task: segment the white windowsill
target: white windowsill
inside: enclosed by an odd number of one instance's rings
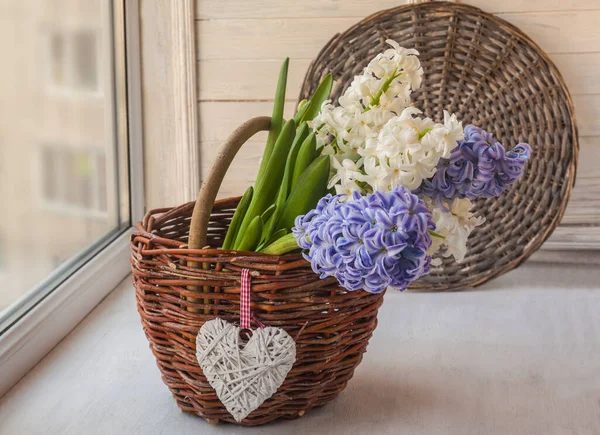
[[[34,300],[31,306],[27,305],[20,310],[27,309],[22,315],[18,311],[8,317],[7,322],[15,322],[0,335],[0,396],[10,388],[30,370],[92,311],[115,287],[130,272],[129,257],[131,229],[127,229],[117,236],[104,247],[78,267],[79,268],[40,300]]]
[[[126,279],[58,346],[0,401],[0,433],[55,434],[163,434],[271,433],[352,434],[369,433],[388,434],[411,433],[599,433],[598,404],[600,397],[600,317],[600,287],[597,270],[592,268],[529,264],[486,285],[482,290],[448,293],[388,293],[379,316],[379,324],[362,363],[345,391],[332,403],[309,413],[299,420],[278,423],[254,430],[225,425],[210,426],[199,418],[180,412],[160,376],[141,327],[130,278]]]

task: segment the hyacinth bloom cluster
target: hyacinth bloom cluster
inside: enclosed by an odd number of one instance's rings
[[[317,135],[317,145],[323,147],[321,153],[332,155],[331,163],[335,173],[329,183],[329,188],[335,188],[336,192],[349,196],[356,191],[363,195],[379,190],[388,191],[399,185],[415,190],[423,180],[432,177],[440,158],[448,158],[457,141],[463,138],[462,126],[455,116],[445,112],[443,123],[436,123],[429,118],[422,117],[418,109],[409,107],[411,92],[420,87],[423,73],[417,51],[402,48],[395,41],[387,40],[391,48],[375,57],[338,100],[338,107],[327,100],[311,124]]]
[[[350,201],[342,201],[343,195],[328,195],[321,199],[317,207],[307,214],[296,218],[293,234],[315,272],[323,278],[331,276],[336,277],[342,286],[351,291],[361,289],[378,294],[390,286],[404,291],[411,282],[428,273],[431,258],[428,254],[432,241],[429,231],[435,229],[432,217],[424,202],[404,187],[398,186],[388,192],[376,192],[363,197],[356,191]]]
[[[324,103],[320,112],[311,123],[316,132],[317,145],[324,147],[324,152],[336,156],[339,161],[348,158],[352,160],[358,159],[357,150],[364,146],[365,138],[377,133],[390,119],[404,110],[410,102],[410,92],[420,87],[423,73],[416,50],[402,48],[395,41],[387,40],[392,47],[377,55],[364,69],[362,74],[355,76],[350,86],[338,100],[338,106],[334,106],[329,100]]]
[[[449,158],[442,158],[438,163],[434,176],[424,181],[416,193],[433,197],[438,205],[457,198],[497,197],[520,178],[525,164],[531,153],[531,146],[525,143],[518,144],[513,151],[506,152],[503,146],[484,130],[469,124],[465,129],[465,136],[452,151]]]
[[[371,292],[381,292],[388,286],[404,289],[414,280],[429,272],[430,265],[437,266],[442,262],[439,256],[452,257],[459,262],[466,258],[468,236],[485,220],[472,214],[472,200],[482,197],[497,197],[520,178],[532,148],[523,142],[508,152],[490,133],[471,125],[464,128],[456,116],[445,111],[440,122],[422,116],[422,112],[411,106],[411,93],[420,87],[423,73],[416,51],[403,48],[393,41],[387,41],[391,47],[373,59],[339,99],[336,106],[330,101],[324,102],[319,113],[309,125],[314,129],[321,154],[330,155],[332,172],[327,186],[338,194],[323,198],[316,209],[296,219],[293,234],[316,273],[322,277],[335,276],[342,286],[350,290],[364,289]]]

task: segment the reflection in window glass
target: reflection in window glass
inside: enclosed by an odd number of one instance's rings
[[[3,214],[0,224],[1,258],[0,325],[18,309],[52,286],[70,273],[80,259],[101,241],[112,237],[128,220],[119,209],[120,185],[117,170],[118,158],[125,143],[117,143],[114,123],[116,108],[113,78],[123,73],[113,70],[111,1],[63,0],[30,3],[19,0],[4,0],[0,6],[0,50],[2,57],[0,77],[0,193]]]
[[[55,32],[50,34],[50,60],[51,80],[54,85],[58,87],[62,87],[66,85],[66,76],[65,65],[66,61],[65,54],[65,44],[64,35],[60,33]]]
[[[107,200],[106,177],[106,163],[104,154],[98,154],[94,160],[95,165],[96,181],[96,187],[94,190],[97,194],[97,201],[96,205],[100,211],[105,212],[107,211]]]
[[[43,147],[41,164],[42,184],[43,200],[49,205],[66,210],[78,210],[82,213],[88,212],[107,212],[107,187],[105,157],[104,149],[80,149],[76,147],[67,147],[63,145],[47,145]]]
[[[50,148],[44,148],[42,151],[42,169],[43,173],[41,178],[42,182],[43,196],[50,202],[58,200],[60,187],[58,185],[58,178],[54,175],[58,173],[58,161],[60,157],[55,154]]]
[[[88,30],[76,30],[69,27],[52,26],[51,30],[47,30],[45,37],[49,52],[47,56],[49,65],[47,67],[49,72],[48,85],[51,89],[60,91],[77,93],[86,92],[95,92],[99,89],[100,67],[98,56],[98,42],[99,30],[93,27]]]
[[[97,70],[96,35],[92,32],[79,32],[74,35],[73,44],[73,66],[75,77],[75,87],[83,89],[93,91],[97,89]]]

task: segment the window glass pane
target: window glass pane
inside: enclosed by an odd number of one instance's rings
[[[59,191],[58,186],[58,181],[55,175],[58,173],[57,169],[58,161],[60,158],[51,148],[45,147],[41,150],[42,156],[42,187],[44,198],[49,201],[54,201],[58,200]]]
[[[79,32],[73,35],[73,67],[75,78],[75,85],[79,88],[92,91],[96,90],[97,86],[98,71],[96,47],[96,34],[93,32],[86,31],[84,32]]]
[[[0,6],[0,50],[2,57],[0,76],[0,194],[2,200],[2,218],[0,224],[0,334],[10,318],[30,307],[129,225],[129,217],[125,216],[119,200],[127,195],[127,174],[118,174],[120,157],[127,142],[118,136],[119,130],[115,124],[117,109],[122,107],[116,96],[115,84],[125,73],[114,68],[124,62],[115,62],[113,12],[110,1],[75,0],[31,3],[18,0],[4,0]]]
[[[105,157],[103,153],[98,153],[95,157],[95,161],[94,176],[95,186],[97,190],[97,206],[100,211],[105,212],[107,211],[107,202],[106,179],[106,164]]]
[[[51,77],[50,77],[52,84],[58,87],[65,86],[66,84],[66,76],[65,63],[66,59],[65,54],[65,40],[64,36],[61,32],[51,31],[49,35],[50,51],[50,58],[49,65]]]

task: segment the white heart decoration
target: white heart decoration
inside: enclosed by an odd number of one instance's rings
[[[196,340],[196,354],[198,362],[210,384],[216,392],[217,396],[236,421],[240,422],[249,414],[275,393],[285,379],[296,359],[296,345],[291,336],[281,328],[267,327],[252,330],[252,335],[245,346],[240,338],[240,328],[220,318],[207,322],[201,327]]]

